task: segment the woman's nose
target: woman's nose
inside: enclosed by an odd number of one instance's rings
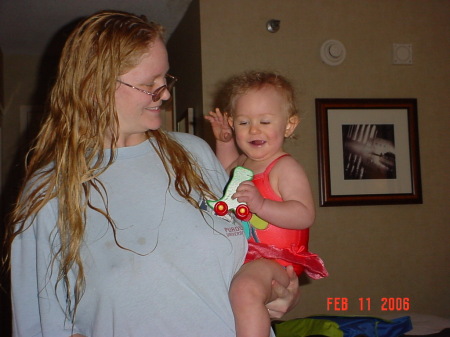
[[[166,88],[165,88],[161,96],[161,99],[165,101],[169,100],[171,96],[171,95],[170,91]]]

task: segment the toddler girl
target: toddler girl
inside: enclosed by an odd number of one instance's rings
[[[232,197],[246,204],[252,212],[269,224],[266,229],[252,229],[246,262],[234,277],[230,291],[230,299],[235,317],[237,337],[270,335],[270,320],[265,303],[271,300],[271,284],[274,279],[285,285],[290,281],[285,267],[292,265],[298,276],[304,271],[311,277],[317,279],[328,275],[321,259],[308,251],[309,227],[313,224],[315,216],[314,204],[309,182],[302,166],[291,156],[283,150],[284,139],[291,136],[299,123],[299,119],[294,101],[294,93],[292,85],[283,77],[274,73],[264,72],[248,72],[234,78],[226,85],[228,100],[227,113],[222,113],[218,108],[205,117],[211,124],[216,141],[216,155],[229,174],[238,165],[254,171],[254,180],[241,182]]]

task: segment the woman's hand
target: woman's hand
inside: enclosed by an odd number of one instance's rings
[[[205,119],[209,121],[211,124],[212,129],[215,139],[222,142],[229,142],[232,138],[232,130],[228,123],[227,117],[226,113],[222,113],[219,108],[216,108],[215,111],[210,111],[209,116],[205,116]]]
[[[300,296],[298,275],[297,277],[292,266],[288,266],[286,269],[290,279],[290,284],[286,287],[284,287],[275,281],[272,282],[272,295],[277,298],[273,301],[266,304],[270,317],[276,319],[280,318],[294,307],[299,301]]]

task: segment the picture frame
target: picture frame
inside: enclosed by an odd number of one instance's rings
[[[407,204],[422,204],[417,111],[417,100],[413,98],[372,99],[318,98],[315,100],[316,114],[318,155],[320,206],[345,206]]]

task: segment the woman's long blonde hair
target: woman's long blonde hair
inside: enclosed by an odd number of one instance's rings
[[[160,25],[149,22],[144,18],[126,12],[102,11],[91,16],[79,24],[69,37],[62,52],[56,81],[51,91],[49,101],[49,113],[30,152],[24,182],[18,200],[14,207],[7,230],[6,245],[10,252],[13,240],[28,228],[36,215],[49,201],[56,198],[58,205],[58,214],[55,226],[60,244],[54,247],[52,264],[58,263],[58,283],[63,281],[67,294],[65,300],[68,317],[73,319],[84,288],[85,276],[80,251],[85,231],[86,210],[90,207],[89,198],[92,189],[99,191],[107,199],[106,192],[97,177],[113,163],[119,125],[115,102],[116,79],[137,65],[142,55],[156,39],[163,39],[163,29]],[[184,149],[163,131],[157,130],[147,132],[148,138],[155,138],[157,151],[169,175],[169,179],[174,178],[175,187],[182,197],[198,208],[196,201],[190,196],[193,189],[205,196],[213,196],[202,178],[199,169]],[[104,159],[105,135],[111,135],[111,156]],[[105,210],[94,209],[106,216],[114,232],[115,228],[105,203]],[[71,270],[76,270],[77,278],[75,284],[70,284],[68,275]],[[70,303],[73,295],[75,303]]]

